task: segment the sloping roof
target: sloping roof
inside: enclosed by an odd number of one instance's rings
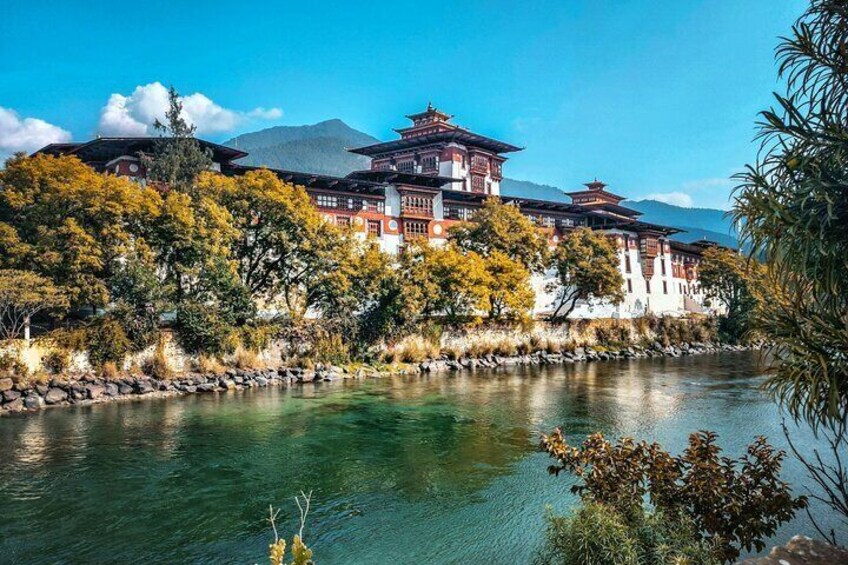
[[[146,153],[152,153],[156,141],[168,138],[146,137],[100,137],[87,142],[77,143],[62,143],[50,144],[35,152],[57,156],[70,154],[78,156],[83,161],[94,163],[105,163],[123,155],[134,155],[141,152]],[[195,140],[203,147],[211,150],[214,162],[224,163],[245,157],[249,154],[242,151],[200,139]]]
[[[455,142],[464,145],[483,148],[496,154],[521,151],[523,148],[473,133],[463,129],[458,129],[451,131],[444,131],[385,142],[347,150],[354,153],[369,156],[373,156],[385,153],[394,152],[430,144]]]

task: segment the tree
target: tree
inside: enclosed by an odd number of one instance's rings
[[[746,258],[729,249],[717,247],[713,247],[706,250],[703,255],[703,260],[699,268],[699,279],[703,290],[708,299],[717,300],[726,310],[719,323],[719,331],[721,336],[732,341],[737,341],[750,331],[750,322],[751,316],[758,303],[757,297],[765,291],[762,266],[755,260]]]
[[[489,277],[488,295],[489,309],[489,319],[497,320],[525,321],[529,319],[535,302],[535,294],[530,283],[530,273],[521,262],[515,260],[500,251],[494,251],[485,260],[485,267]]]
[[[142,245],[150,226],[155,225],[162,203],[160,196],[154,190],[137,185],[122,177],[99,174],[73,156],[56,157],[40,154],[33,157],[21,157],[8,160],[6,170],[0,171],[0,268],[25,268],[50,279],[54,284],[63,288],[72,307],[103,306],[109,302],[109,280],[122,257],[138,245]]]
[[[587,228],[578,228],[562,239],[553,253],[553,266],[557,280],[549,284],[548,290],[556,292],[555,308],[551,316],[552,321],[562,321],[568,318],[579,300],[608,300],[616,305],[624,299],[623,287],[624,281],[619,269],[619,261],[615,246],[608,238]]]
[[[843,0],[814,0],[776,50],[780,75],[787,87],[786,95],[776,95],[777,105],[762,113],[759,135],[762,146],[757,162],[740,173],[734,215],[753,254],[763,255],[768,266],[767,278],[772,295],[758,304],[755,324],[771,344],[771,372],[765,386],[796,420],[804,420],[827,437],[833,465],[816,451],[806,458],[797,452],[814,482],[823,489],[824,500],[848,522],[848,491],[845,487],[848,413],[848,257],[848,203],[845,196],[848,183],[848,55],[848,11]],[[834,535],[820,532],[835,542]]]
[[[158,336],[160,319],[161,315],[171,307],[170,298],[173,290],[160,282],[155,265],[146,254],[135,253],[125,258],[110,282],[113,303],[110,312],[111,316],[121,324],[134,350],[139,351],[155,343]]]
[[[68,306],[68,301],[62,290],[58,288],[48,279],[32,272],[9,269],[2,269],[0,273],[0,340],[13,340],[18,338],[34,316],[44,313],[61,314]]]
[[[283,182],[269,170],[257,170],[238,177],[226,177],[210,173],[200,175],[197,184],[199,192],[212,198],[227,210],[236,234],[231,243],[231,255],[238,265],[237,271],[242,281],[252,294],[267,300],[281,299],[289,313],[297,318],[304,316],[309,309],[318,306],[337,279],[353,255],[353,242],[336,226],[327,222],[314,206],[304,188]]]
[[[848,415],[848,335],[845,330],[848,305],[848,206],[845,199],[845,187],[848,183],[848,62],[848,15],[844,2],[835,0],[813,0],[809,8],[794,26],[792,36],[783,40],[777,50],[780,76],[786,80],[788,95],[776,95],[777,107],[762,113],[759,136],[762,142],[761,158],[738,177],[740,181],[734,213],[740,224],[742,236],[751,244],[754,253],[763,253],[781,298],[761,305],[759,326],[774,343],[774,371],[768,386],[796,417],[802,416],[812,421],[845,420]]]
[[[169,89],[169,108],[166,114],[166,122],[162,122],[157,118],[152,126],[161,136],[155,141],[151,155],[142,155],[141,159],[147,171],[147,176],[149,180],[162,182],[169,187],[191,193],[196,178],[202,172],[212,168],[212,151],[202,146],[194,137],[196,126],[186,122],[182,115],[183,106],[176,89],[172,85]]]
[[[417,287],[420,293],[421,313],[426,316],[444,315],[448,322],[457,323],[471,316],[476,316],[489,309],[489,288],[491,284],[485,261],[480,255],[472,251],[463,252],[457,245],[450,243],[440,246],[431,246],[424,242],[414,242],[403,256],[402,267],[408,280]]]
[[[470,220],[452,227],[449,232],[449,239],[457,244],[462,250],[473,251],[485,257],[497,251],[501,252],[511,259],[520,262],[530,271],[541,272],[546,266],[548,255],[548,243],[546,237],[531,220],[524,215],[517,206],[503,203],[497,196],[488,197],[482,207],[474,213]]]

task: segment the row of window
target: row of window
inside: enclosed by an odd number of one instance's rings
[[[403,194],[401,197],[401,213],[408,214],[429,216],[433,216],[433,200],[432,196],[408,194]]]
[[[678,283],[678,290],[680,294],[685,294],[689,295],[698,293],[700,289],[695,285],[685,285],[681,283]],[[626,281],[628,294],[633,292],[633,286],[632,279],[628,278]],[[663,294],[668,294],[668,284],[666,281],[662,281]],[[646,291],[649,295],[651,291],[650,279],[645,279],[646,287]]]
[[[349,197],[344,197],[326,194],[317,194],[314,199],[315,203],[319,208],[340,209],[348,210],[354,212],[363,211],[379,213],[384,213],[385,205],[382,200],[373,200],[361,198]]]
[[[382,222],[379,220],[367,220],[367,232],[368,236],[379,237],[382,235]],[[336,225],[343,228],[349,228],[352,224],[352,219],[350,216],[338,215],[335,217]]]

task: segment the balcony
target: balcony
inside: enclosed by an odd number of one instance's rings
[[[433,206],[433,198],[430,196],[408,195],[401,195],[401,216],[406,217],[425,218],[429,219],[434,217]]]

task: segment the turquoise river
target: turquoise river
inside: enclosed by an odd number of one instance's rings
[[[279,523],[290,539],[299,521],[293,497],[302,490],[314,492],[305,535],[320,564],[481,563],[529,563],[542,539],[546,507],[565,513],[576,500],[569,492],[572,478],[548,476],[546,456],[536,451],[539,434],[561,424],[575,441],[594,430],[658,441],[678,453],[693,430],[716,430],[728,455],[739,456],[756,434],[766,435],[775,445],[784,446],[779,409],[757,389],[762,380],[755,353],[733,353],[671,359],[652,359],[326,383],[288,389],[268,389],[46,410],[32,415],[0,418],[0,563],[267,563],[266,550],[272,534],[266,521],[269,504],[282,508]],[[802,513],[770,542],[783,542],[796,533],[815,534],[808,517]],[[783,475],[801,494],[805,480],[801,466],[789,457]],[[830,528],[839,523],[821,508],[812,509]],[[813,445],[809,433],[798,431],[802,445]]]

